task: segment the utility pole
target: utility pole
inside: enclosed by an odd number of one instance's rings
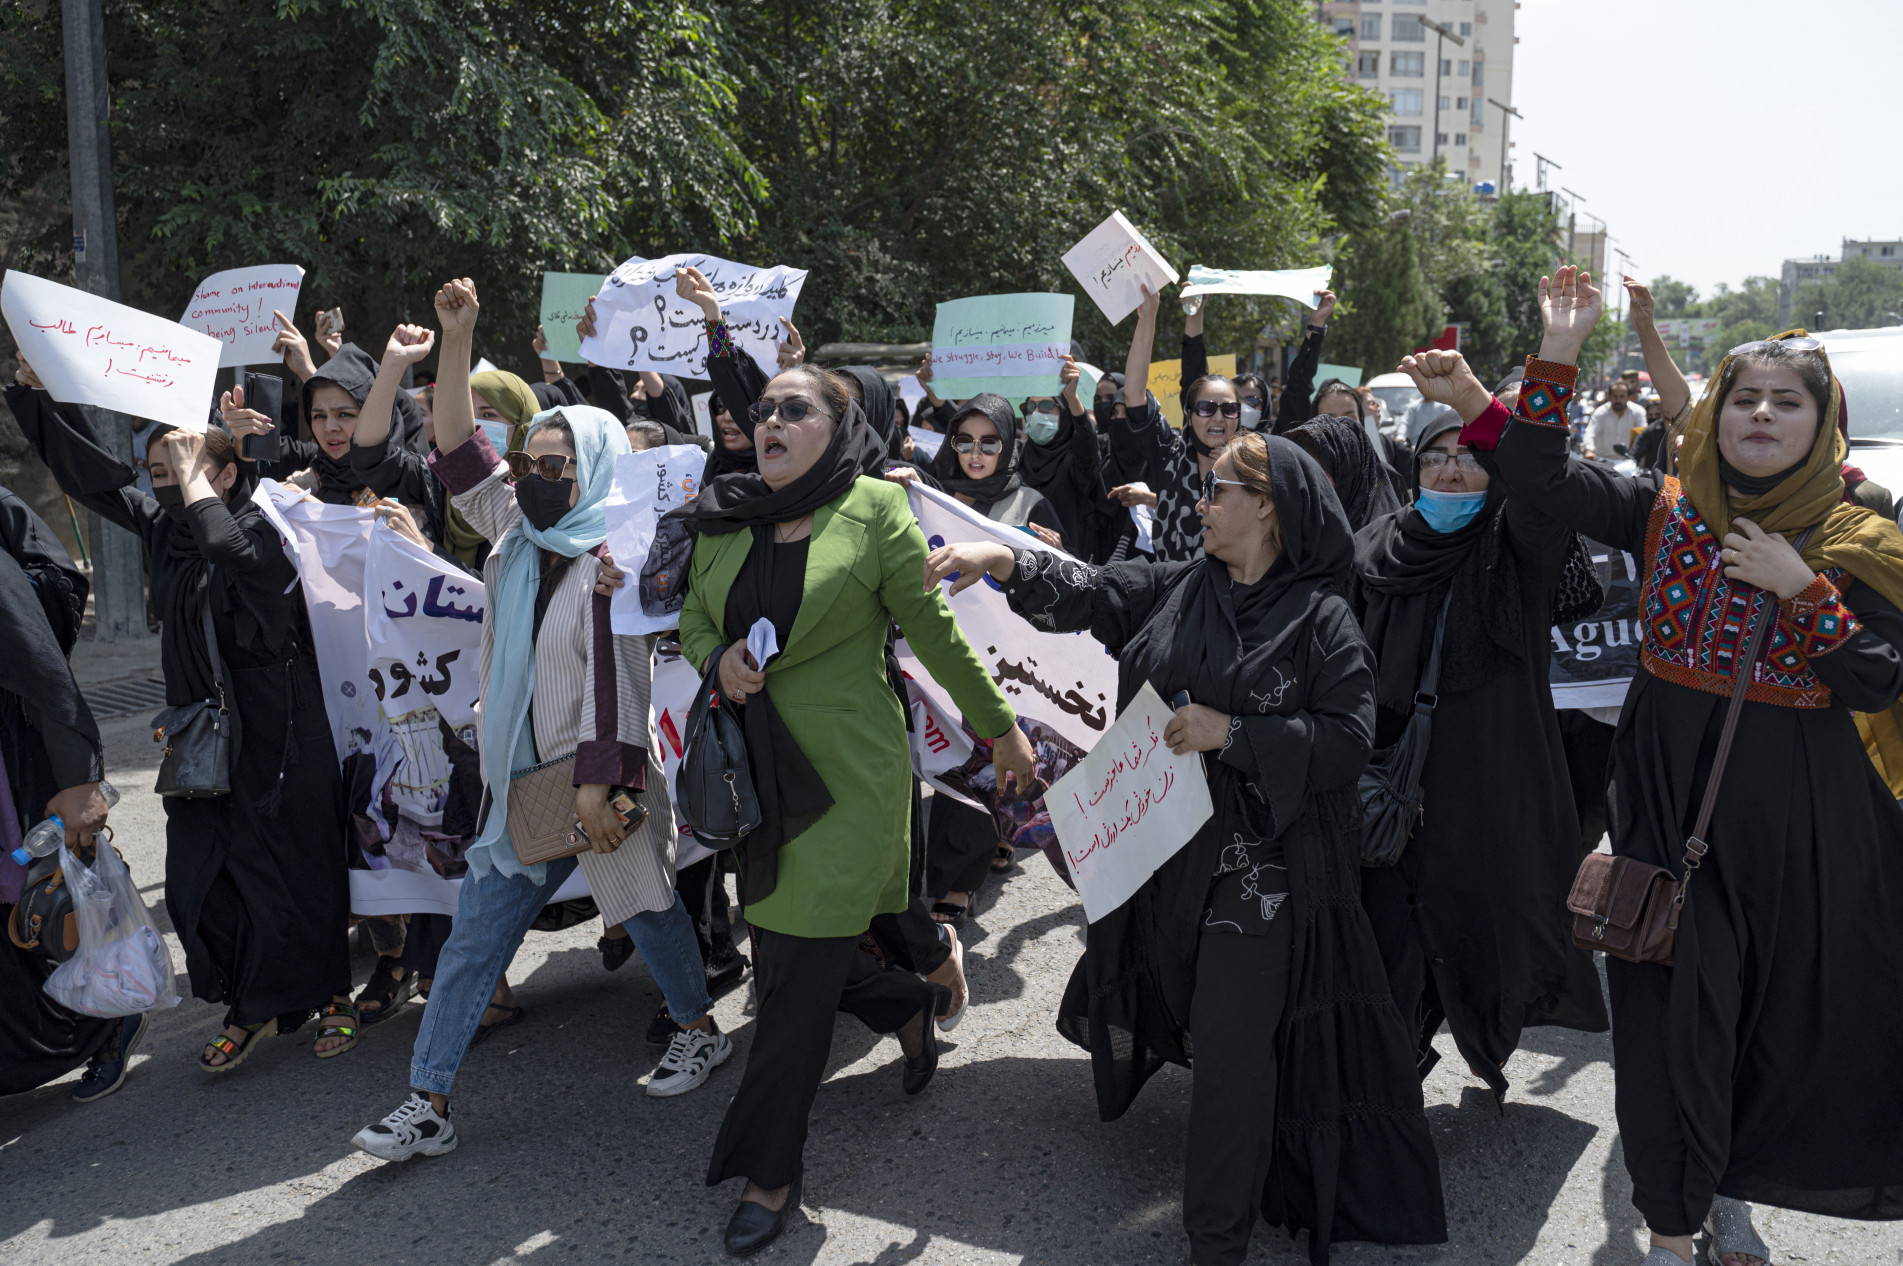
[[[1568,206],[1568,255],[1577,255],[1576,242],[1576,235],[1577,205],[1587,199],[1566,187],[1561,186],[1560,191],[1568,196],[1570,200]]]
[[[1563,166],[1557,162],[1535,152],[1535,157],[1537,161],[1537,189],[1541,192],[1547,192],[1547,169],[1550,167],[1557,170],[1563,170]]]
[[[1488,97],[1487,103],[1503,111],[1501,142],[1501,178],[1500,189],[1503,197],[1509,190],[1509,173],[1508,158],[1509,126],[1507,116],[1524,119],[1517,109]]]
[[[1443,40],[1451,40],[1458,46],[1464,47],[1464,39],[1445,26],[1423,17],[1418,17],[1419,24],[1436,32],[1436,71],[1434,79],[1435,108],[1433,117],[1434,125],[1434,138],[1430,156],[1430,162],[1438,158],[1439,134],[1441,73]]]
[[[1626,367],[1627,341],[1631,326],[1625,310],[1626,293],[1622,282],[1630,276],[1634,261],[1622,248],[1613,247],[1620,261],[1620,269],[1615,306],[1620,324],[1620,334],[1617,369],[1621,374]]]
[[[117,303],[121,298],[109,130],[109,97],[101,0],[61,0],[73,210],[76,286]],[[95,638],[104,641],[146,638],[143,559],[139,539],[96,514],[89,515]],[[103,443],[113,453],[129,457],[131,428],[125,415],[108,410],[85,407]]]

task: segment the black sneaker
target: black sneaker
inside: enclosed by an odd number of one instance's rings
[[[359,1131],[351,1140],[353,1145],[372,1156],[388,1161],[405,1161],[416,1155],[437,1156],[453,1150],[458,1143],[455,1128],[446,1116],[435,1111],[428,1096],[413,1091],[405,1103],[380,1121]]]
[[[665,1003],[656,1012],[646,1031],[646,1039],[650,1045],[665,1045],[671,1042],[675,1034],[680,1031],[680,1027],[672,1018]]]
[[[130,1059],[149,1027],[148,1013],[140,1013],[121,1019],[114,1040],[93,1057],[71,1096],[76,1102],[89,1103],[113,1093],[123,1084],[129,1070]]]

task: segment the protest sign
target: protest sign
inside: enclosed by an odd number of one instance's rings
[[[899,379],[897,388],[900,400],[904,403],[910,416],[916,416],[917,410],[925,398],[925,388],[911,372]]]
[[[224,344],[208,335],[160,317],[67,286],[8,269],[0,286],[0,310],[20,351],[55,401],[91,405],[204,433]]]
[[[937,304],[931,359],[934,392],[942,399],[963,399],[984,392],[995,392],[1014,402],[1033,395],[1056,395],[1061,391],[1060,372],[1070,347],[1075,300],[1072,296],[1041,293],[1020,293],[959,299]]]
[[[919,465],[928,465],[935,461],[938,452],[946,438],[944,434],[919,427],[913,426],[907,428],[914,445],[914,462]]]
[[[707,338],[703,310],[676,295],[675,269],[692,266],[702,272],[718,296],[725,322],[738,350],[748,353],[769,378],[778,372],[777,346],[785,334],[779,318],[790,318],[808,273],[784,266],[757,268],[702,254],[676,254],[653,260],[636,257],[624,262],[606,280],[595,301],[597,336],[580,341],[580,356],[593,363],[628,370],[667,373],[688,378],[706,379]]]
[[[1332,268],[1329,264],[1307,269],[1245,271],[1210,268],[1202,265],[1192,265],[1187,283],[1180,292],[1184,298],[1199,294],[1236,294],[1277,296],[1292,299],[1312,309],[1318,306],[1314,292],[1329,288]]]
[[[712,418],[713,391],[690,394],[689,398],[697,433],[718,440]]]
[[[294,322],[304,270],[298,265],[264,265],[221,271],[204,279],[195,290],[180,324],[219,340],[223,346],[219,367],[274,363],[281,359],[271,348],[280,330],[273,313],[278,310]]]
[[[1319,384],[1337,378],[1350,387],[1360,387],[1363,372],[1361,368],[1325,363],[1318,363],[1314,377],[1314,381]]]
[[[661,517],[696,498],[705,462],[705,453],[694,445],[671,445],[635,453],[617,454],[614,482],[605,505],[607,547],[629,578],[611,600],[611,626],[614,634],[627,635],[661,632],[679,624],[678,596],[685,592],[680,584],[671,585],[677,601],[668,604],[657,592],[657,583],[688,563],[692,549],[692,537],[679,532],[664,539],[668,557],[649,558]]]
[[[1044,796],[1059,845],[1090,923],[1117,909],[1200,829],[1214,812],[1200,753],[1173,754],[1161,737],[1173,713],[1146,681],[1100,742]]]
[[[1149,390],[1157,397],[1166,418],[1172,426],[1180,428],[1183,424],[1182,391],[1182,361],[1174,360],[1152,362],[1148,382]],[[1208,372],[1233,378],[1237,370],[1237,358],[1234,353],[1207,356]]]
[[[547,358],[562,362],[579,363],[584,361],[576,325],[584,315],[588,299],[600,292],[607,280],[599,274],[544,272],[539,319],[547,349]]]
[[[1548,672],[1555,708],[1615,708],[1622,705],[1638,666],[1641,633],[1641,584],[1633,555],[1588,539],[1586,544],[1607,594],[1601,609],[1585,620],[1550,627],[1554,648]]]
[[[1061,258],[1112,326],[1119,322],[1142,303],[1141,287],[1146,286],[1154,293],[1177,281],[1179,275],[1120,211],[1115,211]]]
[[[367,545],[366,592],[377,597],[367,605],[365,619],[371,679],[387,719],[397,720],[433,706],[453,727],[474,724],[479,693],[480,634],[486,605],[485,583],[393,531],[372,531]]]

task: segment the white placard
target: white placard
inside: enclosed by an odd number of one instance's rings
[[[627,370],[668,373],[687,378],[706,379],[707,335],[702,309],[676,295],[675,269],[690,266],[701,271],[718,295],[722,313],[737,349],[747,352],[769,378],[778,372],[777,347],[785,332],[779,318],[790,319],[807,271],[783,266],[757,268],[702,254],[675,254],[658,259],[629,258],[608,277],[595,301],[597,335],[581,340],[581,355],[592,363]]]
[[[1141,286],[1147,285],[1153,293],[1178,280],[1179,275],[1119,210],[1114,212],[1062,257],[1064,263],[1113,326],[1142,304]]]
[[[8,269],[0,289],[0,309],[18,347],[53,398],[61,402],[93,405],[200,433],[206,431],[223,344],[212,337],[169,320],[42,278]]]
[[[1319,306],[1314,293],[1329,288],[1333,267],[1325,265],[1307,269],[1242,271],[1211,268],[1201,265],[1192,265],[1188,283],[1180,292],[1183,298],[1199,294],[1218,294],[1222,293],[1277,296],[1291,299],[1313,309]]]
[[[1174,756],[1161,736],[1173,713],[1146,681],[1100,742],[1046,793],[1045,804],[1089,921],[1094,922],[1121,906],[1202,827],[1214,811],[1199,752]]]
[[[711,403],[713,395],[712,391],[692,394],[689,398],[697,432],[708,437],[718,439],[712,417]]]
[[[934,462],[946,436],[942,433],[910,425],[908,432],[914,443],[914,462],[919,465],[929,465]]]
[[[614,634],[629,635],[659,632],[678,627],[679,614],[647,610],[642,603],[640,577],[661,517],[697,497],[706,454],[695,445],[668,445],[636,453],[617,454],[614,482],[605,506],[606,544],[617,565],[629,578],[611,600],[611,626]]]
[[[482,623],[487,602],[484,582],[389,529],[370,532],[365,577],[366,593],[376,595],[364,611],[372,682],[378,687],[384,715],[394,721],[433,705],[454,728],[474,724],[480,695],[479,666]]]
[[[294,322],[304,271],[299,265],[283,264],[230,269],[213,274],[199,283],[180,323],[216,339],[223,345],[220,367],[275,363],[281,358],[271,350],[280,329],[273,314],[278,311]]]

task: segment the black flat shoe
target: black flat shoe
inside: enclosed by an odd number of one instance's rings
[[[914,1096],[922,1092],[934,1077],[939,1063],[939,1050],[936,1025],[933,1021],[940,1002],[940,994],[950,994],[943,986],[933,985],[933,1003],[922,1013],[920,1053],[916,1056],[905,1055],[903,1062],[903,1090],[906,1095]]]
[[[609,971],[615,971],[626,963],[632,956],[635,948],[631,937],[612,938],[604,936],[598,939],[598,949],[601,955],[604,968]]]
[[[729,1221],[723,1237],[723,1250],[730,1257],[747,1257],[765,1248],[783,1235],[789,1214],[799,1206],[803,1174],[793,1179],[780,1210],[772,1211],[757,1203],[741,1201]]]

